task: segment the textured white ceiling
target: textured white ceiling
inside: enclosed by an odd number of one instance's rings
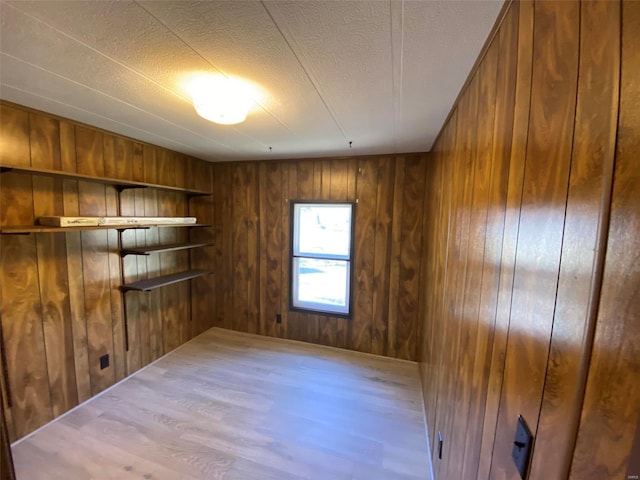
[[[243,1],[16,1],[0,0],[0,97],[208,160],[236,160],[428,151],[482,46],[502,5],[502,0],[465,1],[353,0]],[[219,126],[198,117],[183,84],[187,75],[199,72],[216,73],[246,79],[259,87],[260,94],[245,123],[233,126]]]

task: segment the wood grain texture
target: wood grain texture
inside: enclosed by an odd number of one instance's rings
[[[38,272],[36,239],[32,236],[4,238],[0,244],[0,298],[2,302],[0,314],[4,344],[3,352],[9,377],[6,387],[12,403],[8,416],[11,420],[13,440],[32,431],[52,418],[51,398],[49,393],[47,362],[42,321],[42,310]],[[30,176],[9,173],[3,174],[0,192],[1,221],[3,225],[33,223],[34,210],[33,185]],[[15,164],[30,165],[30,132],[29,115],[3,106],[2,127],[2,160]]]
[[[136,307],[129,313],[134,327],[129,358],[125,357],[120,268],[118,233],[114,230],[2,236],[0,248],[3,275],[0,302],[5,338],[3,352],[8,358],[8,390],[15,399],[11,407],[4,405],[12,441],[23,436],[124,377],[127,369],[133,371],[166,353],[162,314],[165,310],[160,292],[139,296]],[[3,165],[13,165],[100,176],[107,175],[122,179],[185,187],[185,157],[148,145],[2,101],[0,123],[1,161]],[[153,189],[124,191],[121,203],[113,185],[20,173],[1,173],[0,222],[4,225],[33,224],[40,215],[118,215],[120,207],[130,214],[157,216],[161,210],[181,216],[188,213],[187,198],[182,194],[171,193],[161,198]],[[201,299],[206,309],[212,288],[208,285],[194,294],[186,284],[175,289],[169,303],[176,313],[176,321],[171,323],[169,349],[185,342],[192,334],[190,307]],[[135,258],[124,268],[135,278],[162,273],[158,254]],[[124,234],[125,243],[143,246],[161,244],[156,228]],[[168,266],[187,270],[190,260],[189,253],[182,252],[171,258]],[[195,187],[210,192],[212,182],[199,173]],[[99,357],[109,353],[111,366],[100,371]],[[211,172],[211,167],[199,160],[193,160],[201,173]],[[203,218],[212,219],[206,200],[203,204]],[[187,228],[173,236],[186,241]],[[156,150],[160,152],[162,164],[158,165]],[[197,261],[207,263],[206,254]]]
[[[567,453],[573,450],[588,367],[595,324],[605,250],[614,161],[618,112],[620,61],[620,4],[616,2],[587,2],[581,5],[580,17],[580,61],[573,149],[557,295],[544,393],[536,442],[536,455],[531,467],[531,475],[535,478],[567,478],[572,457]]]
[[[216,292],[216,280],[219,273],[214,271],[214,274],[199,278],[191,282],[191,297],[192,327],[191,337],[196,336],[216,324],[214,315],[217,296],[211,292]],[[185,173],[187,187],[212,192],[212,167],[209,163],[192,158],[188,160]],[[202,196],[189,199],[187,207],[189,216],[195,216],[199,222],[213,225],[218,222],[214,208],[214,201],[213,196]],[[214,245],[190,250],[190,260],[192,268],[211,269],[214,263],[215,249]],[[189,240],[193,242],[210,243],[214,237],[213,227],[190,229]]]
[[[394,166],[393,159],[389,157],[378,158],[378,177],[376,197],[375,230],[375,249],[373,279],[372,322],[371,336],[372,340],[372,353],[380,355],[386,355],[388,340],[388,328],[387,315],[390,301],[389,294],[390,273],[391,235],[393,208]]]
[[[260,334],[395,356],[399,352],[405,358],[415,358],[417,347],[418,304],[421,278],[419,269],[413,269],[411,262],[422,255],[422,210],[426,159],[427,155],[381,156],[312,160],[308,159],[213,164],[213,191],[219,192],[213,207],[217,220],[215,229],[216,269],[224,273],[216,281],[216,324],[241,331],[249,330],[254,317],[259,319],[257,330]],[[347,319],[289,311],[290,229],[289,209],[291,200],[353,201],[357,198],[354,275],[354,318]],[[402,325],[397,336],[399,298],[406,297],[400,311]],[[276,314],[282,315],[282,323],[275,324]],[[408,216],[403,223],[402,212],[405,205]],[[405,164],[409,164],[409,175],[405,175]],[[404,284],[400,288],[401,271]],[[394,218],[394,204],[398,213]]]
[[[296,196],[290,195],[290,200],[312,200],[316,199],[315,182],[314,174],[315,166],[313,160],[306,160],[295,163],[296,173],[295,177],[290,176],[290,187],[294,177],[297,181],[295,186]],[[295,326],[292,332],[297,332],[297,336],[291,338],[304,341],[309,341],[317,335],[317,315],[311,314],[306,315],[299,313],[293,316]]]
[[[470,409],[467,419],[467,426],[462,474],[463,478],[478,474],[481,452],[485,411],[487,402],[491,360],[491,348],[496,332],[495,322],[500,276],[500,262],[504,237],[505,217],[514,115],[516,65],[517,59],[517,19],[518,7],[514,6],[505,19],[496,41],[499,45],[497,61],[494,125],[493,138],[490,154],[492,159],[492,168],[490,176],[490,188],[487,211],[484,251],[482,265],[482,278],[478,316],[478,322],[471,392]]]
[[[43,327],[52,409],[53,416],[57,416],[67,411],[78,403],[74,366],[67,266],[65,236],[61,234],[35,236]],[[58,121],[32,113],[29,116],[31,155],[31,166],[55,170],[61,169],[60,129]],[[63,210],[63,185],[61,179],[34,177],[32,181],[33,187],[33,204],[35,217],[54,215]]]
[[[240,164],[232,167],[232,212],[233,226],[232,257],[233,273],[229,280],[233,282],[233,329],[246,332],[249,328],[248,313],[249,303],[248,288],[248,244],[246,211],[247,213],[247,191],[249,187],[247,179],[247,166]]]
[[[505,364],[505,356],[510,320],[510,312],[520,213],[522,206],[522,196],[531,96],[534,14],[532,1],[512,3],[513,16],[508,20],[513,23],[517,33],[517,59],[513,131],[511,135],[512,142],[507,191],[507,195],[499,279],[493,345],[489,346],[491,350],[491,359],[480,456],[478,478],[489,478],[496,431]]]
[[[427,174],[427,190],[425,194],[425,210],[430,212],[426,218],[425,248],[427,269],[423,290],[426,307],[424,311],[426,316],[422,324],[421,349],[418,354],[421,361],[421,369],[426,418],[430,437],[430,446],[435,445],[437,436],[436,427],[436,415],[437,399],[439,394],[438,383],[440,376],[440,358],[443,350],[440,346],[444,332],[444,300],[448,255],[448,242],[451,200],[452,162],[443,162],[445,153],[455,143],[457,111],[451,117],[452,121],[442,136],[442,143],[437,145],[429,164],[436,170],[429,170],[433,175]]]
[[[0,480],[15,480],[15,472],[10,442],[9,438],[8,425],[5,416],[4,408],[0,408]],[[5,401],[5,395],[2,389],[0,389],[0,406],[4,405]]]
[[[73,365],[75,371],[78,403],[90,399],[91,393],[88,352],[87,333],[84,299],[84,288],[81,251],[81,239],[80,232],[70,232],[65,234],[66,242],[66,256],[68,279],[70,317],[73,341]],[[75,141],[75,129],[73,125],[66,122],[60,122],[60,138],[61,160],[62,169],[71,172],[77,172]],[[63,215],[74,216],[79,216],[78,182],[71,180],[63,180]]]
[[[395,159],[395,166],[393,192],[392,221],[391,225],[389,269],[389,298],[387,334],[387,355],[393,357],[397,354],[396,345],[399,292],[400,249],[401,247],[401,221],[403,214],[402,187],[404,183],[405,165],[405,157],[399,157]]]
[[[479,330],[479,315],[484,271],[491,184],[495,174],[493,168],[495,157],[493,153],[493,131],[495,127],[495,112],[497,88],[497,73],[499,41],[496,40],[489,49],[477,73],[477,118],[482,118],[483,122],[478,122],[474,140],[470,145],[475,164],[474,171],[474,181],[471,205],[473,212],[470,220],[467,250],[467,266],[464,284],[464,299],[461,316],[461,325],[458,349],[460,351],[458,363],[459,372],[455,395],[457,399],[451,439],[453,452],[461,452],[464,460],[469,435],[478,435],[467,430],[471,406],[476,404],[474,387],[475,355]],[[453,455],[449,457],[448,475],[454,479],[463,475],[464,463],[459,461],[459,457]]]
[[[451,402],[455,402],[456,376],[447,371],[447,365],[457,365],[460,355],[459,346],[462,324],[461,320],[464,301],[464,285],[468,262],[467,246],[469,239],[469,228],[471,217],[475,162],[470,146],[474,140],[476,127],[470,120],[471,114],[477,107],[477,79],[470,83],[471,94],[466,96],[461,100],[457,117],[455,148],[456,152],[453,162],[452,182],[454,190],[452,198],[447,266],[448,271],[444,312],[445,330],[443,336],[443,353],[440,360],[442,366],[438,386],[439,391],[436,408],[436,431],[442,433],[444,439],[442,459],[434,464],[437,478],[447,478],[449,461],[456,453],[452,448],[452,440],[456,435],[453,426],[455,411]]]
[[[31,237],[13,237],[2,240],[2,263],[0,288],[3,303],[1,313],[4,348],[9,376],[9,388],[12,401],[11,413],[16,437],[22,437],[53,418],[48,380],[47,364],[42,323],[42,307],[40,303],[35,239]]]
[[[535,435],[543,391],[556,297],[558,272],[562,245],[575,113],[578,62],[579,4],[571,2],[541,2],[534,5],[534,29],[533,66],[530,119],[518,238],[511,303],[510,330],[507,346],[504,378],[491,473],[499,478],[515,478],[519,475],[511,459],[512,439],[518,415],[522,415]]]
[[[371,352],[371,339],[373,308],[373,282],[375,255],[375,224],[376,200],[378,176],[378,163],[376,159],[363,159],[358,162],[357,190],[356,194],[358,201],[355,220],[356,224],[355,251],[354,266],[355,272],[353,284],[353,298],[354,312],[350,327],[350,348],[356,350],[364,352]]]
[[[115,230],[106,230],[107,242],[107,255],[109,270],[109,290],[111,313],[111,325],[113,345],[113,355],[111,355],[111,363],[115,382],[119,381],[127,375],[126,334],[124,322],[124,300],[118,287],[122,284],[122,273],[123,267],[119,253],[122,236]],[[105,168],[105,172],[109,170],[119,175],[124,176],[121,172],[122,168],[118,166],[122,161],[122,157],[129,167],[132,164],[130,142],[127,149],[122,143],[116,140],[113,152],[106,149],[106,139],[110,136],[103,132],[102,136],[103,142],[102,157]],[[116,189],[105,185],[105,199],[106,214],[110,216],[117,216],[122,210],[122,202]],[[125,203],[125,209],[129,211],[134,209]],[[137,316],[133,323],[139,324]]]
[[[638,153],[640,146],[640,116],[638,110],[640,103],[640,87],[637,81],[640,70],[640,54],[637,47],[640,41],[640,4],[633,2],[622,2],[622,38],[619,124],[617,132],[616,156],[607,246],[591,361],[570,478],[575,479],[589,477],[608,479],[625,478],[628,469],[635,433],[640,416],[640,363],[638,352],[640,337],[640,259],[639,255],[640,223],[638,192],[640,185],[640,172],[638,168]]]
[[[256,165],[252,165],[247,171],[247,178],[248,186],[245,190],[246,196],[246,224],[247,246],[247,299],[248,299],[246,316],[248,333],[259,333],[260,300],[260,283],[259,260],[260,243],[259,228],[260,217],[259,202],[258,175],[258,170]]]
[[[61,479],[116,478],[209,479],[213,478],[264,479],[336,479],[430,480],[425,434],[422,422],[419,375],[415,363],[221,329],[212,329],[150,366],[14,447],[18,477]]]
[[[161,290],[154,290],[146,294],[149,306],[149,338],[150,360],[155,360],[164,354],[164,341],[163,318],[161,310],[163,306]],[[151,183],[158,183],[157,148],[145,144],[143,148],[144,180]],[[158,190],[146,189],[144,193],[144,210],[146,216],[159,216]],[[148,276],[156,276],[162,274],[159,255],[148,255],[146,259],[146,271]],[[145,236],[144,240],[147,245],[160,245],[159,229],[152,229],[145,230]]]
[[[398,315],[395,341],[396,345],[396,357],[407,360],[414,360],[416,356],[416,347],[419,285],[422,248],[422,221],[424,200],[423,193],[425,177],[425,163],[422,157],[410,157],[405,160],[405,168],[404,183],[402,191],[403,212],[400,230],[401,238],[401,247],[399,261]]]
[[[29,132],[29,113],[0,103],[0,118],[2,122],[2,133],[0,145],[0,160],[2,164],[18,166],[30,166],[31,162],[30,155]]]
[[[504,17],[436,141],[426,183],[424,245],[442,253],[427,252],[424,291],[426,306],[420,310],[425,322],[420,328],[419,355],[433,457],[437,457],[436,433],[444,433],[443,462],[433,461],[437,479],[482,479],[519,478],[510,456],[517,415],[522,414],[537,438],[529,478],[567,478],[571,464],[570,478],[622,478],[627,471],[639,412],[637,390],[638,365],[632,346],[637,332],[635,263],[628,252],[635,252],[635,198],[631,200],[636,171],[631,172],[631,151],[636,151],[637,87],[631,79],[638,75],[638,10],[633,2],[614,2],[520,2],[508,3]],[[447,205],[447,188],[451,189],[451,217],[445,223],[432,204]],[[615,228],[616,184],[626,215]],[[620,124],[616,133],[618,110],[618,73],[623,77],[620,93]],[[610,298],[606,294],[608,258],[612,280]],[[610,193],[615,143],[617,148],[612,197]],[[448,238],[449,249],[438,248],[438,239]],[[599,294],[605,244],[603,295]],[[611,226],[607,237],[609,202],[611,197]],[[474,184],[472,201],[467,201],[470,181]],[[438,299],[443,294],[443,313],[438,312]],[[626,260],[624,267],[615,266],[623,254]],[[594,347],[591,358],[591,336],[595,325]],[[474,167],[460,166],[471,157]],[[473,99],[479,77],[478,102]],[[583,390],[586,377],[587,384],[583,407]],[[622,70],[619,52],[622,37]]]

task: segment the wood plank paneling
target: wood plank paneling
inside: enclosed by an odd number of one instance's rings
[[[52,412],[42,318],[37,258],[36,240],[33,236],[3,238],[0,247],[0,298],[2,302],[0,314],[4,344],[3,351],[9,376],[7,388],[11,406],[8,416],[13,427],[10,434],[20,438],[53,418]],[[34,205],[32,190],[32,180],[29,176],[10,173],[2,175],[2,184],[0,190],[0,204],[2,211],[0,221],[4,225],[33,223]],[[30,125],[28,113],[2,106],[2,161],[15,165],[30,165]]]
[[[164,342],[162,290],[154,290],[147,293],[149,308],[149,338],[150,360],[154,360],[165,354]],[[157,148],[145,144],[143,148],[144,176],[144,181],[159,184],[157,162]],[[159,216],[158,191],[151,189],[145,189],[144,196],[144,210],[146,216]],[[148,255],[146,259],[146,270],[148,276],[161,275],[160,255]],[[159,229],[147,229],[144,240],[147,245],[157,245],[161,244],[159,233]]]
[[[422,223],[424,199],[423,192],[425,177],[425,163],[421,157],[410,157],[405,160],[404,186],[402,190],[403,212],[400,229],[401,243],[399,270],[398,311],[396,334],[396,356],[401,359],[412,360],[416,359],[416,349],[419,284],[422,249]],[[372,217],[377,218],[374,213]]]
[[[37,234],[36,243],[44,339],[47,359],[47,365],[53,415],[58,416],[70,409],[78,403],[73,353],[73,343],[70,307],[65,234]],[[56,170],[61,169],[59,121],[31,113],[30,121],[31,164],[35,167]],[[53,215],[63,210],[63,187],[61,179],[33,177],[33,189],[34,217]]]
[[[620,59],[620,11],[618,2],[587,2],[581,5],[580,48],[580,60],[573,151],[557,294],[546,381],[551,388],[545,388],[536,441],[536,454],[531,465],[531,475],[540,478],[567,478],[572,458],[565,454],[568,445],[573,446],[579,419],[579,405],[583,396],[595,321],[606,238],[614,159],[618,110]]]
[[[375,220],[378,174],[378,163],[376,158],[358,160],[358,173],[356,186],[357,204],[354,248],[355,252],[354,265],[355,272],[353,284],[353,298],[354,312],[350,328],[350,348],[359,351],[370,352],[372,347],[371,338],[373,311],[373,283],[375,251],[370,247],[375,245]]]
[[[469,225],[471,217],[471,203],[474,181],[474,157],[471,151],[471,144],[474,140],[476,126],[470,122],[469,118],[477,106],[477,77],[470,85],[471,94],[463,97],[460,103],[457,118],[455,145],[455,152],[452,177],[452,192],[449,242],[447,264],[448,271],[443,313],[445,325],[442,342],[443,352],[440,357],[440,377],[438,381],[438,395],[436,407],[436,432],[441,432],[444,440],[441,461],[434,463],[434,469],[438,478],[447,478],[449,459],[457,453],[452,450],[452,439],[459,433],[453,431],[455,404],[456,376],[449,372],[450,365],[457,365],[460,352],[458,348],[461,331],[461,317],[464,299],[464,281],[466,273],[468,256],[466,248],[469,240]],[[439,450],[435,443],[433,448]],[[456,457],[454,461],[461,460]]]
[[[216,282],[220,272],[215,271],[213,275],[204,276],[191,281],[192,292],[191,297],[192,326],[191,337],[196,336],[216,324],[216,317],[211,313],[215,311],[216,297]],[[188,160],[185,173],[187,187],[207,191],[212,191],[212,167],[209,163],[192,158]],[[187,206],[189,215],[196,217],[199,223],[216,224],[218,221],[216,217],[217,213],[215,209],[213,196],[192,197]],[[209,246],[190,251],[191,268],[212,269],[215,257],[215,247]],[[191,229],[189,235],[190,241],[201,242],[211,242],[213,238],[213,227]]]
[[[125,231],[120,236],[116,230],[106,230],[109,272],[112,338],[113,338],[113,355],[111,355],[111,363],[113,367],[114,381],[121,381],[128,373],[128,361],[126,349],[126,337],[128,333],[125,328],[124,313],[124,300],[118,288],[122,282],[121,273],[123,266],[119,255],[120,241],[125,236],[127,244],[134,235],[131,231]],[[124,178],[128,176],[123,172],[131,172],[132,156],[131,142],[125,142],[120,138],[114,138],[106,133],[102,133],[102,153],[105,173],[112,174]],[[110,216],[118,216],[123,210],[133,212],[132,197],[128,195],[122,196],[124,201],[120,202],[118,192],[113,188],[105,187],[106,214]],[[138,325],[138,308],[132,324]],[[139,354],[139,348],[134,348],[135,352]],[[133,328],[133,334],[137,333],[137,329]],[[114,141],[109,143],[109,137]]]
[[[387,354],[395,357],[397,353],[396,346],[399,288],[400,251],[401,243],[401,219],[403,214],[402,187],[404,183],[405,165],[405,157],[397,157],[395,161],[394,183],[393,190],[393,205],[390,243],[389,278],[389,301],[387,333]]]
[[[0,300],[4,338],[3,353],[7,358],[8,384],[5,391],[11,394],[12,405],[4,404],[12,441],[23,436],[122,378],[188,339],[192,334],[190,308],[200,302],[207,307],[212,285],[192,293],[188,283],[174,287],[165,304],[160,291],[139,295],[127,311],[132,328],[129,356],[125,356],[124,342],[122,296],[119,290],[121,272],[117,230],[105,230],[22,236],[3,235],[0,244],[1,279]],[[3,165],[20,165],[182,186],[186,185],[185,162],[193,160],[198,167],[195,181],[200,189],[211,190],[211,167],[203,162],[19,106],[2,102],[0,106],[0,160]],[[113,186],[12,173],[1,173],[0,222],[4,225],[32,224],[41,215],[118,215],[120,206],[123,213],[154,216],[166,211],[170,214],[186,215],[188,211],[186,195],[170,194],[161,198],[153,189],[123,191],[121,203]],[[137,277],[162,273],[158,254],[147,257],[127,257],[125,276]],[[161,241],[156,228],[122,234],[125,245],[158,245]],[[167,258],[164,267],[187,270],[190,260],[189,252],[181,252]],[[186,240],[188,229],[164,229],[175,238]],[[172,312],[168,328],[170,336],[163,336],[163,312]],[[202,203],[203,219],[210,220],[213,212],[206,200]],[[205,254],[197,257],[200,268],[212,268]],[[109,353],[110,366],[101,370],[99,358]],[[161,157],[160,166],[156,159],[156,149]]]
[[[260,243],[263,247],[264,254],[260,256],[261,262],[261,271],[260,278],[267,283],[260,288],[261,301],[260,306],[260,333],[269,336],[278,336],[277,325],[274,320],[281,310],[281,283],[283,266],[281,261],[283,248],[282,241],[283,234],[282,213],[282,173],[283,165],[279,163],[265,163],[260,163],[260,185],[265,185],[260,190],[261,197],[260,202],[261,211],[260,216],[261,235]]]
[[[468,437],[467,426],[472,401],[476,346],[480,305],[481,287],[483,280],[490,188],[494,175],[493,134],[495,115],[497,72],[499,42],[494,42],[477,72],[477,118],[484,120],[477,123],[475,138],[470,145],[474,163],[474,182],[471,206],[473,213],[470,219],[467,249],[467,266],[464,284],[464,298],[460,320],[459,355],[459,371],[455,396],[458,400],[456,404],[451,437],[452,452],[461,452],[464,459]],[[450,455],[448,469],[450,477],[455,478],[462,476],[464,465],[460,460],[460,456]]]
[[[257,164],[247,165],[247,173],[246,180],[248,185],[245,190],[246,196],[246,219],[247,251],[247,296],[248,302],[246,306],[247,333],[259,333],[260,301],[260,277],[259,262],[260,240],[259,230],[260,216],[259,204],[258,173]]]
[[[4,165],[23,166],[30,166],[29,119],[29,113],[25,111],[2,104],[0,106],[0,116],[2,123],[2,133],[0,145],[0,159]]]
[[[388,328],[387,315],[390,301],[389,294],[390,273],[391,235],[393,208],[394,166],[392,158],[388,157],[378,158],[378,177],[376,197],[375,232],[375,241],[374,246],[375,250],[373,278],[372,325],[371,337],[373,342],[371,352],[380,355],[386,355],[388,339]]]
[[[5,413],[4,408],[0,408],[0,480],[15,480],[15,473],[9,436],[8,425],[7,421],[5,419]],[[5,404],[5,395],[2,388],[0,391],[0,407]]]
[[[290,207],[289,202],[290,196],[295,194],[290,189],[290,169],[286,163],[282,165],[282,204],[281,208],[282,216],[282,226],[281,275],[281,308],[282,322],[278,330],[279,338],[290,338],[289,321],[290,316],[288,311],[289,301],[289,292],[290,288],[289,279],[290,271],[289,258],[291,253],[290,242],[290,230],[289,223]]]
[[[497,62],[495,102],[495,117],[491,155],[492,159],[491,183],[488,201],[481,291],[480,296],[472,385],[470,410],[467,419],[467,426],[462,477],[472,477],[479,469],[484,413],[486,407],[491,360],[491,347],[495,332],[495,323],[500,274],[500,267],[505,221],[505,213],[514,116],[516,61],[517,63],[517,19],[518,7],[514,5],[505,20],[504,27],[500,30],[498,39],[499,47]]]
[[[248,291],[248,248],[246,206],[248,183],[246,165],[241,164],[232,166],[232,207],[233,255],[231,262],[233,266],[233,274],[230,279],[233,283],[233,306],[232,310],[233,318],[233,329],[245,332],[248,330],[248,304],[249,300]]]
[[[635,434],[640,417],[640,357],[637,352],[640,341],[640,214],[638,195],[640,187],[640,170],[638,166],[638,153],[640,149],[640,86],[637,79],[640,74],[640,4],[636,2],[622,2],[620,108],[610,219],[601,290],[591,361],[570,478],[601,478],[605,479],[626,478],[626,474],[638,475],[638,471],[628,471]],[[608,18],[601,11],[599,22]],[[604,130],[605,140],[608,140],[609,130]]]
[[[530,119],[512,298],[510,332],[507,345],[504,379],[493,458],[492,475],[515,479],[518,475],[510,456],[513,445],[512,438],[516,429],[517,416],[522,415],[534,435],[541,404],[556,297],[557,282],[562,244],[575,112],[578,58],[579,4],[571,2],[543,2],[535,4],[532,91]]]
[[[0,288],[3,304],[1,314],[4,348],[9,376],[9,389],[12,402],[11,413],[16,437],[21,437],[34,430],[51,419],[52,414],[45,347],[42,325],[42,308],[40,303],[35,238],[29,237],[12,237],[2,240],[2,263]]]
[[[262,334],[386,355],[412,359],[416,358],[420,269],[413,268],[412,262],[422,254],[422,218],[426,155],[388,156],[226,163],[213,165],[214,191],[221,193],[215,201],[216,231],[217,269],[233,269],[233,276],[226,272],[217,280],[216,317],[219,326],[232,311],[233,322],[221,326],[242,331],[250,329],[254,316],[259,319],[258,332]],[[351,319],[289,311],[290,253],[290,204],[291,200],[356,201],[354,281],[353,287],[354,315]],[[274,322],[279,313],[282,319],[281,325]],[[402,219],[403,208],[409,214]],[[259,231],[251,226],[259,222]],[[399,215],[394,218],[394,204]],[[254,240],[256,230],[260,235]]]
[[[312,200],[316,199],[315,182],[314,175],[315,165],[313,160],[306,160],[295,163],[296,173],[295,177],[290,176],[290,188],[294,177],[296,182],[295,190],[296,196],[291,195],[290,200]],[[298,333],[296,339],[309,342],[311,338],[317,338],[317,316],[312,314],[307,315],[299,313],[292,316],[294,320],[294,327],[293,331]]]
[[[81,232],[70,232],[66,234],[66,257],[68,278],[69,298],[73,343],[74,366],[76,379],[78,402],[82,402],[91,397],[91,387],[89,369],[89,358],[87,336],[87,326],[85,313],[83,276],[81,250]],[[75,143],[75,127],[68,122],[60,121],[60,141],[62,170],[73,172],[77,171]],[[64,204],[63,213],[68,216],[79,216],[78,182],[73,180],[63,180],[63,200]]]
[[[163,353],[167,353],[180,345],[183,334],[183,326],[179,314],[179,287],[174,284],[160,290],[163,340]],[[175,185],[175,163],[172,153],[168,151],[156,149],[157,180],[162,184]],[[171,192],[157,192],[157,211],[159,216],[173,216],[177,210],[175,203],[177,197]],[[180,272],[178,254],[174,252],[164,252],[159,254],[160,268],[162,275]],[[171,244],[179,241],[177,232],[172,228],[159,229],[158,240],[160,244]]]
[[[495,35],[480,58],[435,144],[426,182],[424,248],[436,247],[422,259],[427,270],[422,286],[427,304],[420,310],[424,320],[419,341],[425,403],[437,479],[519,478],[511,458],[517,415],[522,414],[536,437],[528,478],[567,478],[571,464],[571,478],[622,478],[627,471],[640,404],[637,393],[638,362],[631,346],[637,336],[637,273],[629,253],[636,251],[637,198],[631,199],[636,170],[631,171],[631,152],[637,151],[637,82],[632,82],[640,70],[637,51],[640,16],[634,2],[520,2],[508,3]],[[452,197],[450,222],[444,222],[432,204],[447,205],[447,179]],[[606,237],[615,141],[617,154],[610,231]],[[615,265],[624,251],[625,267],[610,267],[611,292],[607,298],[607,265]],[[621,185],[618,197],[626,212],[615,219],[616,182]],[[444,432],[443,461],[438,461],[437,431]],[[623,77],[619,98],[621,118],[616,141],[619,72]],[[438,239],[449,238],[449,250],[438,247]],[[467,202],[470,181],[474,183],[472,202]],[[603,257],[605,279],[599,296]],[[478,105],[473,88],[479,77]],[[438,300],[442,294],[444,313],[439,313]],[[595,325],[593,356],[590,339]],[[585,378],[587,383],[584,407],[582,401]],[[620,71],[620,38],[623,58]]]
[[[491,351],[491,358],[487,397],[484,414],[484,420],[478,478],[489,478],[505,364],[505,356],[510,317],[511,301],[520,212],[522,204],[522,189],[529,122],[530,96],[532,76],[533,38],[533,25],[534,21],[533,2],[525,1],[512,4],[512,17],[506,20],[514,25],[517,31],[517,71],[516,75],[513,131],[511,135],[512,146],[509,170],[502,250],[493,342],[489,347]],[[505,132],[508,139],[509,133]]]

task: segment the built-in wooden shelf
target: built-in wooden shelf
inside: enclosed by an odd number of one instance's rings
[[[121,249],[121,256],[132,255],[149,255],[154,253],[192,249],[213,245],[213,242],[205,242],[201,243],[180,243],[145,247]]]
[[[62,233],[78,231],[95,230],[118,230],[141,229],[147,229],[152,227],[163,228],[205,227],[209,227],[212,224],[163,224],[133,225],[129,224],[127,225],[90,226],[62,227],[57,227],[36,225],[14,226],[6,226],[0,227],[0,234],[4,235],[11,234],[51,233]]]
[[[126,284],[120,286],[121,291],[125,292],[133,290],[136,291],[149,291],[169,285],[206,275],[211,274],[211,270],[194,269],[186,271],[138,281]]]
[[[54,170],[29,167],[17,166],[0,165],[0,173],[10,172],[23,173],[74,180],[78,180],[111,185],[120,190],[131,189],[148,188],[185,194],[189,196],[202,196],[211,195],[211,193],[199,190],[141,182],[102,177]]]

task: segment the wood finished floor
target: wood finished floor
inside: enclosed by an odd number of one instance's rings
[[[214,328],[12,447],[19,480],[146,479],[223,479],[430,480],[418,364],[307,344],[245,334]]]

